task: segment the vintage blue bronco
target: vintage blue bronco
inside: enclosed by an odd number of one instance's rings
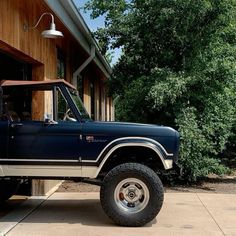
[[[125,226],[141,226],[154,219],[162,207],[164,194],[162,183],[157,174],[163,171],[172,169],[177,164],[179,145],[179,133],[171,128],[162,126],[130,123],[108,122],[100,122],[91,120],[82,103],[75,88],[70,84],[63,80],[37,81],[9,81],[0,82],[0,200],[4,201],[13,195],[19,181],[30,179],[68,179],[101,185],[100,200],[105,213],[117,224]],[[45,119],[42,121],[34,119],[35,115],[32,114],[32,105],[35,101],[35,96],[44,92],[48,102],[45,106]]]

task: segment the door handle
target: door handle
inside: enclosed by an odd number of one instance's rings
[[[15,124],[11,124],[11,128],[23,126],[23,124],[21,123],[13,123]]]

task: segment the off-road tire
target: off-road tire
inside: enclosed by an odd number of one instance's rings
[[[151,221],[156,217],[160,210],[162,206],[164,198],[164,191],[163,186],[161,181],[157,175],[153,170],[146,166],[141,164],[135,163],[126,163],[118,166],[114,168],[105,176],[100,192],[100,199],[102,207],[105,213],[117,224],[122,226],[126,226],[135,227],[142,226]],[[118,201],[117,198],[117,188],[125,192],[129,192],[126,196],[133,192],[128,191],[129,185],[125,184],[123,187],[122,185],[126,180],[131,183],[130,186],[131,191],[133,191],[131,187],[134,186],[133,188],[135,192],[140,192],[146,194],[147,200],[145,204],[145,195],[142,199],[137,201],[137,206],[142,206],[135,211],[135,202],[130,208],[130,203],[126,204],[126,199],[124,200],[123,192],[118,194]],[[135,181],[138,186],[137,191],[136,190]],[[139,183],[142,187],[140,189]],[[121,200],[119,203],[119,197]]]
[[[0,204],[7,200],[13,195],[14,195],[19,187],[19,181],[15,180],[10,180],[0,179]]]

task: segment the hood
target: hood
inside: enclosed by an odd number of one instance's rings
[[[84,123],[84,130],[86,130],[88,134],[89,133],[109,134],[113,135],[130,136],[153,136],[166,137],[175,136],[176,132],[173,128],[165,126],[154,125],[137,123],[119,122],[107,122],[93,121],[95,122],[90,122]]]

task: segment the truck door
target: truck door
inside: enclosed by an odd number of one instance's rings
[[[80,154],[80,140],[81,126],[79,122],[74,122],[60,121],[57,123],[49,123],[37,121],[24,121],[22,122],[11,122],[9,129],[10,134],[9,141],[9,145],[8,154],[9,164],[23,165],[73,165],[74,162],[79,164]]]
[[[52,121],[53,114],[47,114],[48,118],[46,117],[45,121],[29,120],[19,120],[10,122],[9,133],[8,164],[16,166],[19,165],[50,166],[76,166],[80,166],[80,161],[81,143],[80,139],[81,135],[81,123],[75,119],[69,117],[70,113],[69,105],[60,91],[53,90],[51,94],[53,99],[49,99],[47,103],[54,103],[46,105],[52,109],[49,113],[57,113],[53,115],[57,118]],[[52,102],[56,99],[58,103]]]

